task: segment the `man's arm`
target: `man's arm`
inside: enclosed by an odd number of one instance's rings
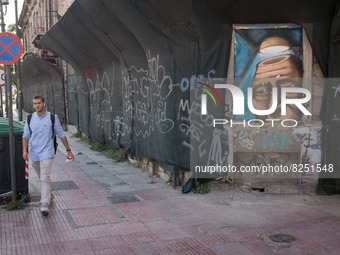
[[[66,135],[65,137],[61,138],[61,140],[67,151],[67,159],[72,160],[74,160],[74,156],[70,149],[67,138],[66,139]]]
[[[74,155],[73,155],[69,146],[68,141],[62,127],[58,117],[59,116],[55,115],[55,121],[54,130],[56,134],[61,140],[67,151],[67,159],[72,160],[74,160]]]
[[[28,161],[29,160],[28,149],[28,143],[31,136],[31,131],[28,125],[28,116],[26,119],[25,128],[24,126],[24,131],[22,139],[23,155],[24,160]]]
[[[28,161],[29,160],[28,151],[28,141],[30,141],[26,138],[22,138],[23,155],[24,160]]]

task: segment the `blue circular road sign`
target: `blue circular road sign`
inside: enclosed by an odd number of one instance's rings
[[[6,65],[10,65],[17,62],[21,57],[23,49],[22,44],[19,38],[15,35],[11,33],[6,32],[2,32],[1,34],[0,32],[0,63]]]

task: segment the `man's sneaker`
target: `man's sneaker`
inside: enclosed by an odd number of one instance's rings
[[[49,212],[49,210],[48,205],[42,205],[41,207],[41,211],[42,215],[47,216],[48,216]]]

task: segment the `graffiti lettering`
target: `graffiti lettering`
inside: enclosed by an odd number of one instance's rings
[[[265,143],[263,148],[266,149],[268,148],[270,144],[273,144],[275,149],[279,150],[283,150],[287,148],[287,146],[294,144],[294,142],[293,140],[289,140],[285,135],[278,135],[275,133],[274,133],[271,135],[267,135],[266,133],[262,131],[261,134],[263,137],[259,140],[261,144],[263,142]]]
[[[338,87],[333,86],[332,89],[335,89],[334,97],[336,97],[339,92],[340,95],[340,85],[339,83]]]

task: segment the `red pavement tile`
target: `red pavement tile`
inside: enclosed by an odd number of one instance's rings
[[[117,216],[112,210],[112,209],[106,206],[107,207],[96,207],[96,209],[95,209],[98,214],[102,216],[106,223],[113,223],[120,222],[120,217]]]
[[[146,255],[144,254],[151,255],[161,255],[165,254],[170,255],[177,255],[180,253],[175,252],[165,245],[166,242],[160,241],[162,242],[157,242],[145,244],[131,245],[136,254],[141,255]]]
[[[275,254],[280,250],[284,249],[285,250],[292,250],[288,247],[291,245],[284,244],[285,248],[282,248],[282,244],[281,247],[279,243],[275,244],[274,245],[272,241],[269,245],[268,242],[261,237],[253,237],[255,238],[245,241],[241,241],[237,243],[241,244],[244,247],[253,252],[256,254]],[[293,251],[290,255],[294,255]],[[279,245],[281,248],[279,249],[278,250]]]
[[[116,236],[108,236],[97,238],[89,239],[88,241],[94,251],[105,250],[106,250],[117,247],[118,246],[123,246],[127,244],[124,239],[120,236],[118,235],[114,235]]]
[[[336,232],[339,230],[335,231],[329,231],[328,227],[317,226],[319,225],[315,225],[313,226],[303,226],[295,227],[295,229],[292,229],[291,232],[294,233],[297,238],[302,239],[306,239],[307,236],[308,240],[312,242],[316,241],[317,242],[326,242],[330,241],[331,242],[335,239],[339,240],[340,243],[340,233]]]
[[[58,255],[90,255],[95,254],[90,244],[87,240],[73,240],[75,241],[71,241],[60,243],[54,244],[53,247],[55,251]]]
[[[195,236],[195,239],[203,245],[208,247],[217,245],[231,243],[232,241],[232,240],[228,235],[221,233],[217,234],[211,235],[205,235]]]
[[[89,225],[103,224],[110,223],[119,222],[120,220],[113,212],[110,208],[106,207],[94,207],[90,208],[74,209],[68,210],[68,212],[78,227]]]
[[[77,236],[76,232],[72,231],[63,231],[59,230],[46,234],[48,233],[43,233],[51,238],[48,242],[49,243],[60,243],[73,240],[78,240],[83,238],[78,236]]]
[[[179,191],[154,189],[134,192],[145,201],[113,204],[106,198],[113,195],[108,193],[73,163],[64,163],[64,156],[57,155],[52,173],[52,181],[74,181],[80,189],[55,191],[55,202],[51,207],[51,214],[47,217],[42,217],[38,205],[31,205],[22,211],[8,212],[0,209],[0,255],[24,254],[72,255],[141,254],[145,255],[162,254],[194,254],[261,255],[271,254],[288,255],[324,254],[339,255],[340,246],[339,237],[340,218],[317,210],[312,210],[312,206],[290,206],[286,204],[268,204],[263,214],[259,214],[259,207],[255,204],[224,206],[207,203],[204,197],[195,195],[183,196]],[[286,233],[298,238],[295,242],[288,246],[270,243],[262,237],[276,233]]]
[[[123,239],[129,244],[142,244],[155,242],[158,238],[157,236],[150,232],[144,231],[146,232],[139,232],[127,234],[122,234]]]
[[[96,185],[96,186],[91,185],[88,189],[84,190],[84,194],[85,194],[87,198],[96,203],[98,202],[97,200],[101,201],[105,204],[103,205],[107,204],[107,197],[111,196],[110,195],[110,194],[106,192],[100,187]]]
[[[83,227],[76,229],[73,231],[77,236],[78,238],[76,239],[90,239],[95,237],[99,238],[100,237],[105,237],[110,235],[109,229],[108,225],[104,224],[102,225],[94,225]]]
[[[109,249],[97,250],[95,251],[95,255],[134,255],[136,254],[134,250],[128,246],[116,246]]]
[[[167,242],[166,245],[169,248],[173,251],[181,254],[184,252],[189,252],[193,250],[195,250],[204,249],[205,247],[203,244],[196,240],[197,239],[192,237],[190,238],[186,238],[179,240],[174,240],[171,242]]]
[[[52,255],[60,255],[56,252],[58,251],[55,251],[53,246],[49,245],[45,244],[47,245],[31,245],[24,247],[18,248],[15,253],[10,254],[17,254],[34,255],[47,255],[45,254]]]
[[[296,241],[294,243],[291,247],[291,251],[292,250],[297,254],[309,254],[328,255],[326,254],[333,255],[339,255],[339,249],[334,249],[334,246],[332,245],[329,246],[321,241],[320,242],[316,242],[311,240],[310,241],[307,235],[304,239],[299,239]],[[338,239],[332,244],[336,243],[339,243],[339,239]],[[319,233],[320,236],[323,233]]]
[[[76,190],[71,190],[55,191],[56,194],[54,204],[55,204],[57,208],[64,209],[81,208],[94,206],[93,202],[87,198],[86,194],[80,189],[74,189]]]
[[[101,215],[97,214],[95,208],[84,208],[82,209],[76,209],[68,210],[68,211],[70,214],[76,225],[80,227],[82,226],[91,225],[103,224],[106,222],[105,221]]]
[[[143,223],[139,222],[123,222],[121,223],[115,224],[109,227],[108,232],[109,230],[110,235],[129,234],[137,232],[144,232],[148,231],[148,229]]]
[[[183,231],[178,227],[179,228],[166,229],[150,231],[155,235],[161,240],[169,240],[180,239],[188,237],[190,237],[190,235]]]
[[[212,250],[208,248],[198,248],[200,249],[184,250],[179,252],[179,254],[184,255],[217,255],[217,253]]]
[[[115,208],[116,206],[125,216],[125,217],[131,221],[141,221],[143,222],[148,221],[152,221],[163,218],[163,213],[158,209],[157,208],[150,205],[145,201],[140,201],[142,202],[137,202],[125,203],[115,204]]]
[[[215,254],[236,255],[275,255],[277,254],[271,251],[263,252],[258,252],[249,248],[245,247],[243,243],[228,243],[230,244],[220,245],[216,245],[210,249],[217,253]]]
[[[2,244],[0,247],[0,254],[3,255],[8,255],[17,254],[17,253],[16,249],[12,247],[10,248],[4,248]]]

